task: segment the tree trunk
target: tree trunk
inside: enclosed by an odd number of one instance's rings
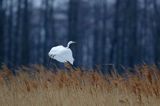
[[[155,55],[155,63],[160,66],[159,61],[160,63],[160,54],[159,56],[160,52],[160,45],[159,47],[160,43],[160,13],[158,5],[157,0],[153,0],[154,8],[154,15],[156,26],[154,28],[154,33],[155,31],[154,36],[155,42],[154,46],[155,48],[154,49],[155,53],[154,51]]]
[[[76,47],[75,46],[72,48],[73,52],[73,55],[75,59],[75,65],[78,65],[79,64],[78,59],[78,53],[82,53],[81,52],[79,49],[81,48],[77,48],[79,47],[77,46],[81,44],[78,44],[77,40],[78,41],[79,36],[78,38],[78,21],[79,7],[79,2],[81,1],[77,0],[71,0],[69,1],[68,16],[68,39],[69,41],[73,40],[71,41],[76,41],[77,43]],[[80,56],[79,58],[81,58]]]
[[[93,32],[94,30],[93,35],[94,39],[93,44],[94,49],[92,50],[94,50],[93,53],[93,58],[94,68],[98,67],[96,66],[99,65],[100,65],[100,58],[99,58],[101,54],[99,53],[101,53],[100,49],[101,51],[100,46],[100,39],[101,41],[100,36],[101,38],[100,31],[100,24],[99,24],[101,20],[101,14],[102,16],[100,9],[101,8],[99,3],[96,1],[95,2],[95,3],[93,7],[94,11],[93,15],[94,21],[94,22],[93,26],[94,24],[93,29],[94,27]]]
[[[22,57],[21,58],[23,59],[22,62],[23,65],[28,65],[29,63],[29,57],[30,59],[29,52],[29,15],[28,4],[28,0],[24,0],[23,2],[24,6],[23,14],[23,18],[22,21],[23,19],[22,32],[22,43],[21,41],[22,45]]]
[[[3,0],[0,0],[0,57],[1,55],[0,60],[0,64],[4,62],[4,26],[5,22],[4,24],[5,20],[5,10],[1,7],[3,7]]]

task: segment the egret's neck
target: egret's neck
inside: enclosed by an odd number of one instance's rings
[[[67,48],[69,48],[71,44],[71,43],[70,41],[67,45]]]

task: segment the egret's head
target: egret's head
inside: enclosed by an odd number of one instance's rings
[[[75,41],[69,41],[67,45],[67,48],[69,48],[71,44],[76,43]]]
[[[77,43],[74,41],[69,41],[70,44]]]

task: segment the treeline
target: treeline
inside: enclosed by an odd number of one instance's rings
[[[77,42],[77,44],[72,46],[74,54],[75,60],[75,64],[78,66],[92,67],[96,65],[107,66],[109,64],[121,65],[126,66],[133,66],[136,64],[140,64],[144,63],[151,64],[155,63],[158,64],[160,60],[160,4],[158,0],[0,0],[0,62],[9,65],[14,66],[32,64],[42,64],[46,65],[48,62],[48,52],[52,46],[60,44],[66,45],[69,40],[73,40]]]

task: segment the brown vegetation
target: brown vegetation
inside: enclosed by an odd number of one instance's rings
[[[19,72],[16,76],[13,76],[9,68],[4,65],[0,72],[0,104],[3,106],[159,106],[160,102],[160,70],[155,66],[149,66],[145,65],[135,67],[133,73],[128,70],[122,75],[117,74],[114,70],[110,75],[103,75],[95,71],[90,70],[84,71],[81,69],[60,70],[60,69],[56,72],[50,69],[46,69],[46,68],[40,65],[36,65],[29,67],[22,67],[16,70]]]

